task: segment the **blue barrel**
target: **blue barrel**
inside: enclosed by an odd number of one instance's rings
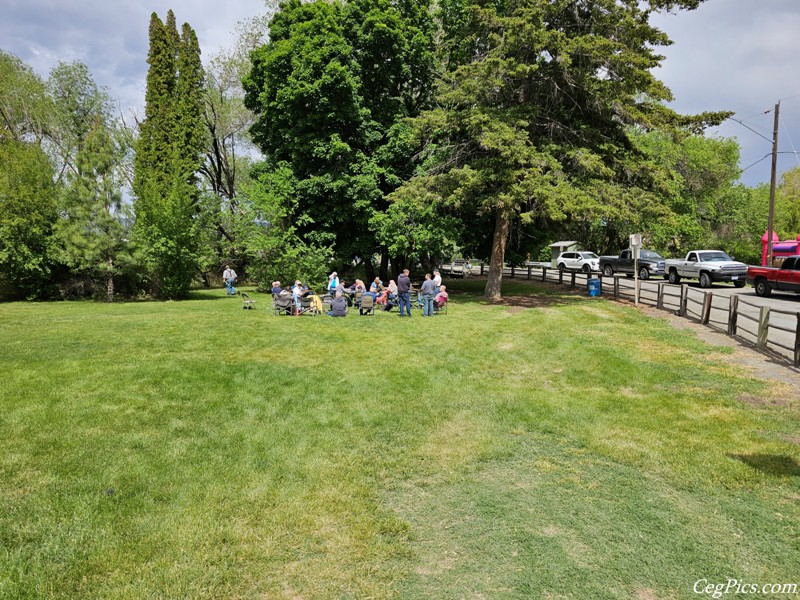
[[[602,286],[600,278],[590,278],[587,282],[587,291],[589,296],[593,297],[600,296],[602,291]]]

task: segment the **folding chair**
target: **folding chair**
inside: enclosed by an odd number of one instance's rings
[[[361,296],[361,301],[359,311],[359,315],[369,315],[374,316],[375,312],[375,300],[374,296],[370,293],[366,293]]]
[[[331,310],[331,304],[333,299],[333,295],[326,293],[321,297],[322,311],[324,314]]]
[[[446,299],[442,302],[438,302],[434,300],[434,314],[447,314],[447,306],[450,300]]]
[[[299,306],[297,307],[298,315],[308,314],[309,315],[314,316],[320,313],[317,302],[317,298],[312,295],[301,297],[299,299]]]
[[[293,307],[293,300],[291,296],[281,296],[277,294],[273,294],[273,309],[275,314],[278,315],[282,314],[289,315],[292,313]]]
[[[250,297],[247,293],[241,291],[241,297],[243,304],[242,309],[254,309],[256,301]]]

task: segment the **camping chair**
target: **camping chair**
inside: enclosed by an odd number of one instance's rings
[[[422,300],[421,295],[418,290],[409,290],[409,301],[410,307],[415,308],[422,308]]]
[[[333,295],[326,293],[321,298],[321,309],[324,314],[331,310],[331,304],[333,299]]]
[[[374,296],[370,293],[364,293],[361,297],[359,312],[360,315],[369,315],[374,316],[375,312],[375,300]]]
[[[250,297],[247,293],[241,291],[241,297],[243,304],[242,309],[254,309],[256,301]]]
[[[288,315],[292,314],[293,304],[293,300],[291,296],[281,296],[277,294],[273,294],[273,309],[276,315],[284,314]]]
[[[434,299],[434,314],[447,314],[447,306],[450,300],[446,298],[443,302],[438,302]]]
[[[310,295],[299,298],[299,305],[297,308],[297,315],[307,314],[314,316],[320,313],[317,302],[318,298],[313,295]]]

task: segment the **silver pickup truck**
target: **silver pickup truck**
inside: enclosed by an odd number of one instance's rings
[[[747,271],[747,264],[732,260],[725,252],[718,250],[698,250],[689,252],[684,260],[676,259],[666,260],[664,267],[669,283],[678,284],[682,278],[698,279],[702,288],[709,288],[713,282],[733,282],[736,287],[744,287],[746,283]]]

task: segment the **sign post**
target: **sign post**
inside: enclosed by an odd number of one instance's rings
[[[632,256],[634,260],[634,275],[635,287],[634,296],[635,306],[638,306],[640,291],[639,287],[638,264],[642,242],[642,238],[641,234],[631,234],[629,237],[629,242],[632,252]]]

